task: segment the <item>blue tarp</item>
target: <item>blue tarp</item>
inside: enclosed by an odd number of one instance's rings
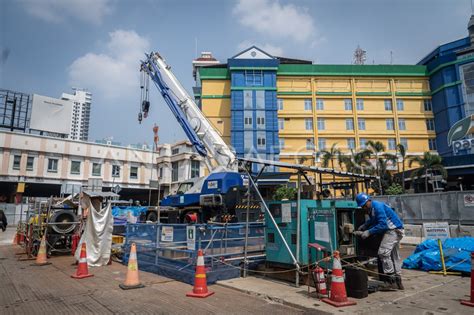
[[[129,211],[132,215],[136,217],[139,217],[141,213],[146,213],[147,209],[147,207],[137,206],[114,206],[112,209],[112,213],[113,217],[126,217]]]
[[[462,238],[452,238],[442,241],[442,245],[446,268],[450,271],[458,271],[467,273],[471,273],[471,252],[474,252],[474,237],[464,237]],[[423,242],[416,247],[415,252],[403,261],[403,268],[410,269],[419,269],[427,271],[437,271],[442,270],[438,241],[434,239],[430,239]]]

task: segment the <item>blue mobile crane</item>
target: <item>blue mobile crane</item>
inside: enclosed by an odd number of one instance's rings
[[[145,54],[146,58],[141,64],[140,70],[142,74],[142,96],[140,112],[138,116],[139,122],[148,116],[150,105],[148,93],[149,79],[152,80],[168,106],[197,152],[203,159],[211,174],[207,176],[181,183],[176,194],[165,197],[160,203],[160,207],[177,210],[180,212],[177,222],[190,221],[196,221],[206,222],[210,220],[220,220],[227,215],[234,215],[236,206],[242,198],[247,189],[248,177],[238,173],[238,162],[234,153],[211,124],[171,71],[171,68],[156,51],[149,54]],[[150,211],[147,215],[147,219],[154,221],[158,217],[154,211]]]

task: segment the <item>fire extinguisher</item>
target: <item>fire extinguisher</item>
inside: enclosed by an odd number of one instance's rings
[[[317,266],[314,270],[314,272],[316,276],[316,288],[318,293],[322,295],[327,295],[327,291],[326,280],[324,272],[324,269],[319,266]]]

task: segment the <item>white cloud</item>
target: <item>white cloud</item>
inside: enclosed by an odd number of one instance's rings
[[[23,0],[23,5],[27,13],[48,22],[58,23],[68,19],[73,18],[89,23],[98,24],[102,21],[103,17],[111,11],[111,7],[110,0]]]
[[[276,38],[289,38],[300,42],[312,38],[316,32],[313,19],[308,12],[307,8],[291,4],[283,5],[279,1],[263,0],[239,0],[234,9],[234,13],[238,18],[241,24],[254,30],[266,36],[272,36]]]
[[[241,51],[246,49],[254,45],[273,56],[277,56],[279,57],[283,56],[284,51],[281,47],[275,46],[271,44],[260,44],[251,42],[251,41],[246,40],[238,44],[238,50]]]
[[[106,48],[106,52],[98,54],[90,52],[74,61],[68,68],[70,85],[87,88],[93,92],[96,96],[101,96],[105,99],[112,100],[122,99],[126,96],[137,95],[139,88],[139,61],[144,58],[144,53],[150,51],[150,42],[145,38],[140,36],[134,31],[117,30],[109,34],[109,41],[105,44]]]

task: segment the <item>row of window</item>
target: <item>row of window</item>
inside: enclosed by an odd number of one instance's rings
[[[54,173],[58,172],[59,159],[52,158],[48,158],[47,172]],[[70,173],[75,175],[80,174],[81,167],[82,161],[71,161]],[[102,163],[92,163],[92,176],[101,176]],[[20,170],[21,157],[20,155],[14,155],[12,168],[15,170]],[[33,171],[35,157],[31,156],[27,156],[27,160],[26,171]],[[138,179],[138,166],[130,166],[130,179]],[[112,165],[112,177],[120,177],[120,165]]]
[[[386,111],[393,111],[392,101],[391,99],[384,99],[384,107]],[[345,110],[352,111],[353,108],[352,99],[344,99],[344,106]],[[364,99],[356,99],[356,110],[360,111],[364,110]],[[304,109],[308,111],[312,109],[312,99],[304,99]],[[316,99],[316,110],[324,110],[324,99]],[[396,100],[397,110],[402,112],[404,109],[404,102],[401,98]],[[424,111],[432,111],[432,105],[431,100],[424,100]],[[278,109],[283,111],[283,99],[278,99]]]
[[[200,161],[196,160],[191,160],[191,165],[190,176],[191,178],[195,178],[200,177]],[[179,162],[177,161],[171,163],[171,177],[173,182],[175,182],[179,180]],[[163,170],[164,169],[160,168],[160,178],[162,178],[163,174]]]
[[[387,150],[396,150],[397,143],[395,138],[389,138],[388,143]],[[306,150],[315,150],[314,142],[313,138],[308,138],[306,141]],[[318,140],[318,147],[320,151],[326,149],[326,139],[319,137]],[[347,149],[356,149],[355,138],[349,138],[345,141],[347,141]],[[436,140],[433,138],[428,140],[429,150],[436,150]],[[360,138],[360,145],[359,143],[360,148],[366,148],[368,140],[364,138]],[[404,146],[407,151],[408,149],[408,142],[407,138],[400,138],[400,143]],[[283,150],[285,147],[285,142],[283,138],[279,139],[280,150]]]
[[[394,130],[395,124],[393,117],[386,120],[386,130]],[[313,130],[313,118],[305,118],[305,130]],[[317,126],[318,130],[325,130],[325,118],[317,118]],[[345,122],[346,122],[346,130],[354,130],[354,122],[353,118],[347,118]],[[433,119],[427,119],[426,124],[427,130],[431,131],[435,131],[435,125]],[[363,118],[358,118],[358,130],[366,130],[366,120]],[[406,130],[406,121],[402,118],[398,118],[398,130]],[[284,124],[285,118],[278,118],[278,124],[279,130],[284,130]]]

